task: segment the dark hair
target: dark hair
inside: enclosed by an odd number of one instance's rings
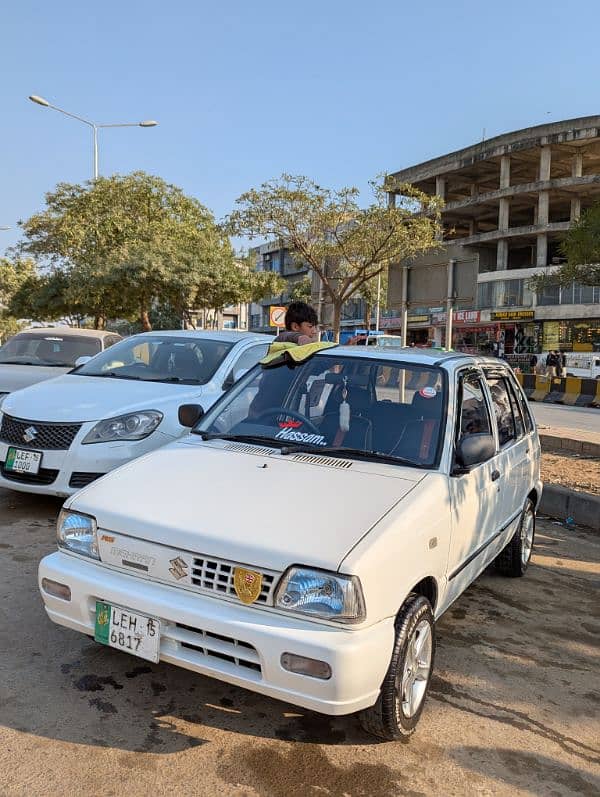
[[[296,301],[298,302],[293,302],[288,306],[285,317],[285,328],[290,332],[292,323],[296,323],[300,324],[306,322],[316,325],[318,324],[318,319],[317,314],[313,307],[302,301]]]

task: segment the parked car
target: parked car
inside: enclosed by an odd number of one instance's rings
[[[91,357],[120,341],[122,336],[112,332],[64,327],[38,328],[25,330],[11,337],[0,349],[0,406],[5,396],[12,392],[41,381],[53,378],[72,369],[75,365],[78,358],[85,356]]]
[[[492,561],[507,576],[523,576],[529,563],[541,490],[538,435],[526,399],[510,368],[498,360],[425,350],[332,347],[303,362],[252,368],[208,413],[191,404],[180,408],[182,422],[194,425],[192,434],[116,471],[67,500],[58,521],[58,551],[41,560],[38,582],[48,615],[54,622],[95,637],[98,642],[154,662],[161,660],[331,716],[360,712],[364,727],[378,737],[394,740],[413,733],[421,714],[435,659],[435,622]]]
[[[111,470],[188,432],[178,421],[178,406],[187,401],[201,401],[207,409],[234,383],[234,378],[255,364],[267,352],[270,336],[229,332],[168,331],[136,335],[124,340],[63,376],[22,390],[6,398],[0,411],[0,486],[22,491],[67,496]]]

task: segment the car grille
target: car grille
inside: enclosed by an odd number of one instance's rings
[[[239,667],[261,673],[260,659],[255,648],[247,643],[230,637],[217,634],[178,623],[176,623],[176,629],[170,629],[169,637],[177,639],[182,647],[199,653],[208,659],[212,658],[227,662]]]
[[[80,488],[86,486],[97,479],[104,475],[104,473],[80,472],[73,472],[69,482],[69,486],[75,488]]]
[[[235,565],[224,561],[199,557],[194,557],[191,578],[192,584],[204,590],[208,590],[238,599],[234,586],[234,575]],[[272,605],[272,595],[275,584],[275,575],[261,571],[255,571],[260,573],[262,577],[261,591],[255,603],[266,604]]]
[[[16,418],[3,414],[0,429],[0,440],[11,445],[21,446],[25,445],[38,450],[66,450],[70,447],[82,424],[46,423]],[[26,430],[32,430],[31,434],[35,434],[32,440]]]
[[[37,474],[26,473],[22,473],[6,470],[4,462],[0,462],[0,471],[3,477],[9,480],[22,483],[42,485],[48,485],[53,483],[59,474],[59,470],[40,468]]]

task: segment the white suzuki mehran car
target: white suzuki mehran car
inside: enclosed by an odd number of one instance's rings
[[[178,421],[178,406],[187,401],[199,401],[207,410],[234,382],[236,377],[256,364],[268,349],[271,336],[225,331],[158,331],[129,337],[67,374],[16,392],[5,399],[0,410],[0,486],[20,491],[67,496],[113,469],[188,432]]]
[[[297,363],[284,355],[283,362],[255,367],[204,415],[200,406],[182,406],[179,419],[193,426],[193,433],[110,474],[67,500],[58,520],[58,551],[41,560],[38,585],[51,620],[94,637],[99,642],[151,661],[164,661],[332,716],[360,712],[365,729],[384,739],[396,739],[412,733],[421,714],[434,663],[435,621],[492,561],[507,576],[522,576],[529,564],[534,538],[535,514],[541,495],[538,435],[525,397],[509,367],[497,360],[428,350],[333,347]]]

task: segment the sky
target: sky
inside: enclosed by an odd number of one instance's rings
[[[384,172],[391,172],[480,141],[501,133],[548,122],[600,113],[599,65],[600,2],[585,0],[570,5],[560,0],[431,0],[417,3],[404,0],[304,0],[300,3],[268,0],[189,1],[107,0],[97,3],[20,0],[3,6],[0,18],[0,222],[0,254],[19,239],[18,221],[44,208],[44,195],[60,182],[80,183],[92,177],[92,133],[86,125],[28,101],[30,93],[99,124],[158,120],[158,127],[99,130],[100,173],[105,176],[142,169],[177,185],[209,207],[219,220],[232,210],[239,194],[285,172],[307,175],[324,187],[358,186],[368,200],[368,180]]]

